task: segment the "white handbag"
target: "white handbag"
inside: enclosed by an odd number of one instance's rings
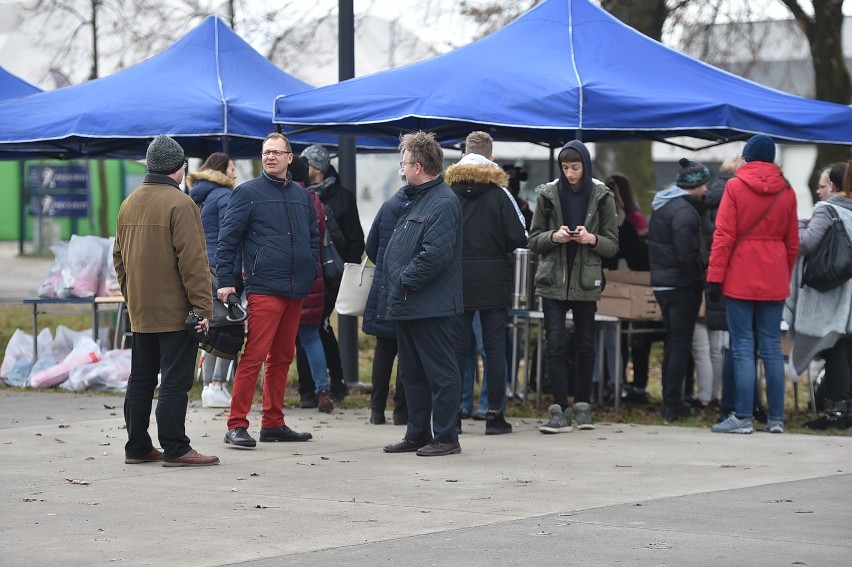
[[[335,308],[339,315],[363,316],[370,289],[372,285],[375,273],[375,267],[366,265],[366,256],[362,264],[350,263],[345,264]]]

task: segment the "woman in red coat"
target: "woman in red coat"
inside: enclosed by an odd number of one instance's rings
[[[745,163],[727,183],[718,213],[707,279],[710,299],[717,300],[724,294],[734,360],[736,385],[735,412],[722,422],[711,427],[714,432],[737,433],[753,433],[754,386],[756,378],[755,335],[766,376],[768,409],[767,432],[783,433],[785,372],[781,346],[781,324],[784,302],[789,295],[790,280],[799,245],[796,195],[775,163],[775,144],[768,136],[758,135],[750,138],[742,152]]]

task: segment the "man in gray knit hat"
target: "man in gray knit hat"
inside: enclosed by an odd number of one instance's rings
[[[205,241],[198,206],[179,188],[185,173],[185,154],[180,145],[169,136],[159,135],[149,146],[146,156],[148,171],[141,186],[131,193],[122,204],[118,215],[113,255],[117,278],[126,302],[133,333],[130,376],[125,399],[124,410],[128,440],[125,446],[125,464],[160,462],[167,467],[216,465],[219,461],[218,457],[202,455],[192,448],[185,432],[185,418],[189,391],[193,383],[198,341],[186,331],[185,321],[191,310],[201,318],[194,330],[199,333],[206,332],[212,309],[211,283]],[[154,447],[148,431],[154,393],[158,380],[158,373],[162,376],[156,414],[160,451]]]
[[[354,192],[341,186],[338,173],[331,164],[328,151],[321,145],[310,145],[300,155],[308,162],[308,178],[306,188],[314,191],[321,201],[327,217],[326,226],[335,247],[345,262],[360,263],[365,249],[365,241]],[[347,394],[348,389],[344,380],[338,342],[331,325],[330,316],[334,308],[339,291],[340,280],[328,280],[324,281],[325,297],[323,320],[320,326],[320,336],[328,366],[331,395],[336,400],[342,400]],[[311,374],[304,350],[300,348],[297,351],[297,367],[300,379],[301,407],[316,407],[318,401],[313,396],[313,384],[307,379]]]

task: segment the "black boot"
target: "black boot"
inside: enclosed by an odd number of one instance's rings
[[[826,399],[823,415],[811,421],[805,423],[805,427],[816,430],[839,429],[844,429],[848,427],[847,418],[848,414],[847,409],[849,403],[848,399],[837,402]]]
[[[502,411],[488,410],[486,414],[486,422],[485,435],[494,435],[507,434],[512,432],[512,426],[505,419]]]

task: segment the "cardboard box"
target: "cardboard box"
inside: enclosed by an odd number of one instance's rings
[[[604,271],[607,283],[597,307],[598,314],[618,317],[622,319],[637,320],[661,320],[661,313],[650,284],[650,272],[614,271]]]

